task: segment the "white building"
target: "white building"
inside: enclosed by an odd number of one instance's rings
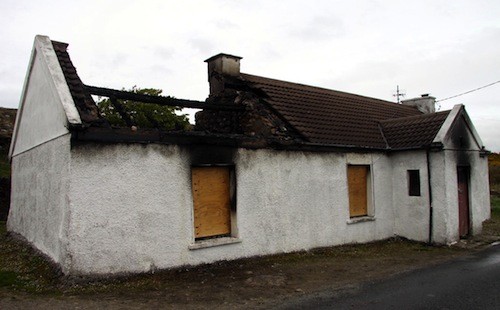
[[[361,96],[239,73],[239,57],[221,54],[208,59],[210,92],[206,105],[242,107],[239,111],[204,110],[197,115],[196,131],[186,132],[163,132],[153,128],[113,128],[101,117],[91,96],[97,89],[83,85],[71,62],[64,43],[54,42],[47,37],[36,36],[10,150],[12,165],[12,196],[7,230],[21,235],[58,264],[66,274],[103,274],[138,272],[344,244],[366,242],[398,236],[423,242],[450,243],[481,231],[482,224],[490,215],[487,153],[463,106],[459,104],[449,111],[434,112],[434,98],[427,96],[399,104]]]

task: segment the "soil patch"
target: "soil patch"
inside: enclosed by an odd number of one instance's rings
[[[484,235],[450,246],[437,247],[397,238],[372,243],[323,248],[310,251],[237,260],[187,268],[162,271],[152,274],[143,274],[102,279],[69,278],[61,275],[42,257],[22,242],[6,234],[3,223],[0,244],[0,300],[0,308],[52,308],[56,309],[105,307],[112,309],[160,308],[170,307],[190,309],[220,308],[224,309],[243,308],[269,308],[291,298],[332,289],[341,293],[357,290],[363,283],[379,280],[426,266],[440,263],[462,255],[473,253],[495,240],[500,240],[499,235]],[[485,233],[495,233],[499,231],[500,221],[496,218],[485,224]]]

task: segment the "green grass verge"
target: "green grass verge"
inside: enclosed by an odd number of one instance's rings
[[[498,196],[491,196],[491,211],[492,217],[496,217],[500,218],[500,197]]]
[[[6,230],[6,222],[0,220],[0,288],[17,291],[22,291],[32,293],[46,293],[55,292],[58,274],[48,261],[33,249],[25,244],[9,236]]]

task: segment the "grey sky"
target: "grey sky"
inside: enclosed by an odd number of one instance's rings
[[[428,93],[440,99],[470,90],[500,80],[500,2],[496,0],[486,1],[368,1],[235,1],[223,0],[201,1],[105,1],[46,1],[0,0],[0,36],[5,43],[0,53],[0,106],[17,107],[35,34],[48,35],[51,39],[70,43],[69,52],[81,78],[85,84],[115,88],[136,86],[162,88],[165,94],[188,99],[204,100],[208,93],[205,59],[221,51],[242,57],[242,71],[259,75],[391,100],[397,84],[409,98]],[[488,149],[500,152],[500,83],[467,95],[441,102],[441,110],[450,109],[456,104],[463,103]]]

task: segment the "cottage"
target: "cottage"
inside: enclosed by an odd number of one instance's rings
[[[490,217],[487,153],[464,107],[459,104],[449,111],[434,112],[434,97],[426,95],[400,104],[337,91],[240,73],[240,57],[221,54],[208,59],[210,94],[205,102],[167,98],[133,97],[139,101],[204,108],[197,114],[195,130],[166,132],[156,128],[114,127],[101,115],[91,95],[110,96],[112,100],[134,96],[125,92],[88,86],[82,83],[69,57],[66,44],[36,36],[21,99],[10,151],[12,166],[12,199],[7,230],[21,235],[58,264],[66,274],[103,274],[145,271],[344,244],[365,242],[399,236],[423,242],[450,243],[481,231],[482,222]]]

